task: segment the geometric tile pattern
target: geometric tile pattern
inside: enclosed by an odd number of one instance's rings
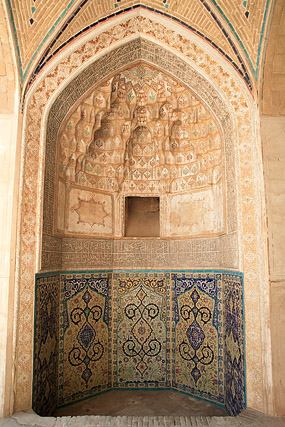
[[[193,0],[194,15],[188,12],[186,0],[182,0],[178,3],[164,1],[156,2],[155,10],[150,0],[142,2],[132,2],[128,0],[123,2],[109,3],[109,8],[106,1],[103,9],[96,1],[81,0],[74,8],[74,0],[65,0],[59,4],[56,0],[51,0],[49,5],[38,3],[36,8],[34,2],[32,8],[26,5],[19,6],[17,0],[8,0],[11,20],[13,24],[14,36],[17,49],[21,78],[23,82],[30,74],[30,84],[42,69],[57,53],[76,40],[84,33],[113,17],[138,7],[158,13],[183,24],[191,31],[202,37],[225,56],[241,74],[248,83],[249,79],[248,69],[257,77],[260,56],[264,35],[264,28],[269,15],[269,0],[261,0],[257,6],[255,2],[231,0],[226,3],[217,1]],[[238,50],[243,50],[247,62],[244,62]],[[48,38],[49,48],[44,50],[45,42]],[[224,25],[223,21],[227,21],[227,26]]]
[[[237,275],[229,274],[224,274],[224,304],[223,308],[224,314],[224,367],[225,389],[225,397],[226,407],[231,415],[237,416],[246,406],[245,363],[244,347],[243,300],[242,277]]]
[[[222,273],[178,273],[172,274],[173,286],[173,312],[175,323],[173,354],[173,386],[178,389],[208,400],[224,404],[223,363],[222,300]]]
[[[59,330],[58,326],[59,322],[59,309],[60,283],[59,274],[49,274],[51,275],[36,278],[35,318],[34,352],[33,405],[34,410],[39,414],[43,416],[51,416],[56,408],[58,400],[58,380],[57,376],[58,372]]]
[[[169,273],[131,273],[125,274],[115,273],[114,278],[114,352],[113,360],[114,366],[114,387],[170,388],[170,341],[169,337],[170,327],[169,282]]]
[[[33,409],[42,416],[51,415],[55,409],[113,388],[156,389],[174,389],[225,406],[231,415],[237,415],[245,406],[245,381],[242,274],[216,271],[188,271],[183,272],[159,271],[113,271],[109,272],[79,272],[36,275],[36,286]]]

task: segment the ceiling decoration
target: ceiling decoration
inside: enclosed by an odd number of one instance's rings
[[[106,191],[126,191],[130,193],[183,193],[199,188],[212,188],[220,181],[223,173],[221,143],[221,138],[214,119],[201,103],[190,91],[165,74],[147,66],[141,64],[118,74],[108,80],[90,94],[69,116],[60,135],[59,175],[62,180]]]
[[[88,16],[93,16],[94,11],[94,7],[93,3],[88,4],[87,0],[83,0],[80,5],[84,16],[84,23],[89,24],[82,29],[82,15],[78,16],[77,9],[69,19],[69,23],[67,27],[70,25],[75,33],[69,38],[70,32],[61,30],[55,38],[42,56],[33,73],[28,83],[30,85],[43,68],[53,57],[57,53],[81,35],[103,22],[105,22],[112,17],[125,12],[130,8],[125,8],[106,17],[90,23],[88,21]],[[159,13],[181,23],[192,31],[205,39],[221,52],[233,65],[239,72],[251,90],[252,84],[244,63],[228,34],[224,29],[227,39],[222,35],[219,46],[210,38],[215,34],[217,39],[223,28],[221,23],[214,14],[204,16],[204,24],[205,28],[199,26],[196,28],[185,23],[176,17],[172,17],[168,14],[160,11]],[[201,0],[192,0],[196,10],[199,10],[201,17],[204,11]],[[136,9],[141,8],[153,11],[155,10],[147,6],[137,5],[130,9]]]
[[[221,0],[209,0],[218,10],[227,23],[240,47],[245,55],[255,79],[257,79],[259,70],[261,52],[266,26],[268,22],[269,8],[274,2],[270,2],[270,0],[257,1],[247,0],[242,0],[238,1],[232,0],[228,2]]]
[[[260,104],[262,108],[262,114],[279,116],[280,115],[285,116],[285,34],[285,4],[284,0],[276,0],[270,28],[270,32],[268,36],[268,45],[266,51],[266,55],[264,63],[263,86],[262,93],[260,90]]]
[[[246,0],[230,0],[226,2],[219,0],[191,0],[191,7],[188,0],[149,0],[133,2],[132,0],[63,0],[59,2],[55,0],[46,1],[42,0],[6,0],[9,8],[17,49],[22,87],[30,86],[47,63],[60,51],[96,26],[107,20],[131,10],[148,10],[174,20],[204,39],[216,49],[230,62],[243,78],[250,90],[252,90],[258,77],[261,55],[263,47],[264,35],[267,25],[269,13],[269,6],[273,3],[268,0],[261,0],[257,2]]]
[[[39,53],[47,41],[49,41],[62,23],[63,18],[67,16],[76,0],[64,0],[60,2],[54,0],[47,2],[43,0],[24,0],[20,2],[17,0],[7,0],[13,27],[17,50],[21,80],[23,82],[37,57]]]

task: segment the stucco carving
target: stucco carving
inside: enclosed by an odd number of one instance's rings
[[[167,194],[163,201],[168,207],[168,215],[161,215],[163,236],[182,236],[222,232],[224,228],[224,208],[223,178],[224,174],[222,140],[216,121],[205,107],[189,89],[158,69],[140,63],[126,69],[106,80],[94,89],[65,120],[58,137],[58,175],[60,179],[58,186],[58,229],[70,233],[77,231],[83,234],[105,235],[111,232],[104,220],[96,220],[94,216],[101,217],[104,211],[109,220],[120,221],[112,216],[110,209],[106,211],[100,200],[105,196],[100,192],[142,195]],[[76,185],[89,188],[90,197],[80,198],[80,190],[72,188]],[[183,204],[178,195],[175,199],[171,194],[187,194],[194,193]],[[76,227],[69,224],[74,224],[74,211],[79,215]],[[90,211],[89,220],[79,212]],[[63,225],[62,213],[64,209],[67,224]],[[64,193],[62,181],[70,189]],[[118,228],[123,232],[122,221]],[[189,212],[195,213],[194,218]]]

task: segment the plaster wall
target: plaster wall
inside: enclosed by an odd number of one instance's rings
[[[284,171],[285,157],[285,117],[262,116],[261,123],[261,135],[263,143],[263,154],[266,195],[268,227],[269,266],[271,299],[271,321],[272,335],[273,357],[273,374],[275,409],[278,415],[285,415],[285,369],[284,365],[285,339],[284,325],[285,321],[285,251],[284,247],[285,233],[284,223],[285,211],[285,175]]]
[[[285,89],[285,3],[281,0],[276,0],[274,6],[265,57],[263,75],[263,86],[260,92],[260,108],[261,136],[262,142],[267,218],[267,235],[269,266],[271,316],[270,320],[272,347],[272,357],[274,393],[274,412],[279,415],[285,415],[285,379],[284,358],[285,344],[284,322],[285,303],[284,299],[285,287],[285,255],[284,244],[285,232],[284,228],[285,200],[284,196],[285,184],[284,166],[285,162]]]
[[[12,379],[13,357],[13,338],[14,316],[14,282],[15,244],[15,236],[13,233],[13,227],[15,223],[15,214],[13,202],[15,162],[14,164],[16,143],[14,125],[16,118],[13,114],[8,115],[0,114],[0,165],[1,169],[0,174],[0,250],[0,299],[1,303],[0,312],[0,351],[1,355],[0,374],[0,417],[10,414],[12,405]]]
[[[2,1],[0,1],[0,302],[0,352],[1,356],[0,371],[0,418],[11,414],[13,406],[13,387],[14,333],[15,308],[14,303],[15,258],[16,244],[16,229],[17,195],[16,191],[18,180],[17,138],[17,124],[18,120],[17,107],[17,84],[10,35],[8,29],[6,11]]]
[[[262,114],[272,116],[285,116],[285,6],[283,0],[276,0],[274,3],[274,7],[270,29],[268,36],[268,43],[266,49],[266,54],[264,63],[263,84],[262,91],[260,91],[262,99],[260,103]]]

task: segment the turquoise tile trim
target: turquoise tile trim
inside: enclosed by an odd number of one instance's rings
[[[58,18],[39,44],[38,47],[34,53],[25,70],[23,69],[20,50],[18,40],[17,33],[14,21],[13,13],[11,4],[11,0],[7,0],[8,5],[14,34],[18,58],[20,74],[21,82],[23,82],[28,73],[28,72],[31,67],[36,56],[45,42],[54,31],[60,22],[64,17],[67,13],[73,4],[74,4],[75,0],[71,0],[68,5]],[[266,7],[263,19],[261,35],[259,43],[258,51],[256,69],[254,66],[245,47],[230,21],[229,20],[219,5],[218,5],[216,0],[210,0],[215,6],[226,21],[230,27],[235,37],[240,45],[246,56],[251,69],[256,80],[257,80],[259,68],[261,50],[264,34],[265,25],[269,7],[270,0],[267,0]],[[165,8],[168,8],[167,0],[163,1]],[[118,3],[115,3],[113,6],[118,7]]]
[[[216,0],[210,0],[216,7],[219,11],[230,27],[233,32],[234,35],[239,43],[247,58],[247,59],[256,81],[257,81],[258,73],[259,69],[260,57],[261,50],[264,34],[264,30],[268,11],[270,0],[267,0],[264,14],[263,19],[261,34],[258,48],[258,52],[257,59],[256,68],[255,68],[243,43],[237,33],[235,29],[221,8],[217,3]],[[243,5],[245,6],[244,2],[245,3],[248,3],[244,1]]]
[[[23,82],[23,76],[21,59],[20,50],[19,48],[17,34],[13,17],[12,9],[11,5],[10,0],[7,0],[8,4],[11,21],[13,31],[15,40],[16,47],[18,58],[19,66],[19,70],[20,74],[21,82]]]
[[[48,49],[42,56],[35,69],[28,84],[29,87],[36,76],[40,71],[52,57],[55,54],[62,49],[65,45],[70,43],[83,33],[88,30],[88,31],[99,23],[117,15],[139,7],[141,7],[155,12],[159,14],[164,15],[180,23],[195,33],[198,34],[210,43],[214,48],[219,50],[221,54],[225,56],[232,64],[241,75],[251,92],[252,90],[252,85],[245,66],[238,54],[238,57],[241,68],[224,52],[210,39],[194,28],[177,18],[171,15],[155,9],[151,7],[143,5],[139,3],[135,5],[111,14],[93,23],[71,37],[64,43],[56,49],[53,53],[49,54],[49,52],[54,44],[80,10],[89,0],[82,0],[78,7],[70,17],[65,26],[58,34],[57,36],[52,39]],[[214,20],[216,20],[222,31],[228,39],[233,51],[237,54],[236,48],[229,36],[209,7],[205,0],[200,0],[211,14]],[[169,0],[163,0],[164,4]],[[118,0],[117,7],[120,0]]]
[[[11,19],[16,46],[18,56],[19,68],[20,72],[21,82],[22,83],[26,76],[33,62],[33,61],[43,45],[48,38],[55,29],[59,23],[67,13],[70,8],[74,4],[75,0],[71,0],[67,7],[66,8],[57,19],[54,24],[47,33],[39,44],[38,47],[34,53],[25,70],[23,70],[20,51],[19,47],[17,34],[14,19],[12,8],[10,0],[7,0]]]
[[[140,270],[123,269],[91,270],[59,270],[41,273],[35,273],[36,278],[48,276],[58,274],[78,274],[83,273],[81,274],[102,273],[135,273],[133,274],[140,273],[177,273],[213,273],[230,274],[243,277],[243,273],[235,270],[211,269],[205,269],[207,270],[199,269],[174,269],[170,270],[154,269],[148,270],[138,269]]]

